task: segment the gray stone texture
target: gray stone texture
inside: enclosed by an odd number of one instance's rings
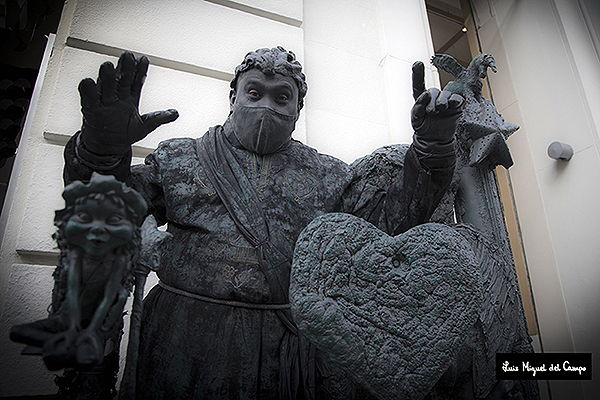
[[[358,383],[380,399],[421,398],[428,392],[451,364],[468,332],[477,319],[481,297],[479,273],[474,254],[469,243],[451,227],[438,224],[423,224],[393,238],[363,220],[346,214],[330,214],[314,220],[301,234],[296,246],[290,290],[290,299],[295,320],[302,332],[335,364],[347,371]]]

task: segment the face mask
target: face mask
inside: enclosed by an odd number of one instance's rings
[[[297,115],[288,115],[280,113],[270,108],[265,107],[235,106],[230,117],[232,124],[234,134],[245,149],[262,155],[273,153],[285,147],[286,144],[290,142],[292,133],[295,127],[295,123],[297,119]]]

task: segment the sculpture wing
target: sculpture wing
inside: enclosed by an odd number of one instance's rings
[[[453,75],[457,79],[467,70],[457,62],[452,56],[444,54],[437,54],[432,57],[431,61],[433,65],[442,70]]]
[[[531,341],[527,328],[513,259],[511,254],[507,254],[489,240],[471,225],[457,225],[456,229],[464,235],[473,247],[476,260],[481,267],[481,276],[483,299],[478,320],[475,326],[477,331],[474,339],[473,366],[475,395],[479,398],[485,398],[496,383],[495,372],[495,353],[524,353],[533,352]]]

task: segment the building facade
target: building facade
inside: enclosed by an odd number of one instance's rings
[[[179,120],[159,128],[134,146],[134,163],[141,163],[160,141],[173,137],[200,137],[208,127],[224,122],[229,112],[228,92],[234,69],[249,50],[280,45],[295,52],[305,68],[309,89],[294,137],[321,151],[350,162],[384,145],[412,141],[409,112],[412,105],[411,64],[418,59],[426,62],[426,86],[440,86],[439,74],[427,61],[435,54],[425,0],[160,0],[135,1],[131,0],[67,0],[56,35],[50,39],[15,162],[0,222],[1,247],[0,264],[0,355],[0,397],[52,394],[54,390],[53,374],[46,371],[40,359],[20,356],[22,346],[8,341],[8,329],[12,325],[45,317],[52,286],[52,275],[58,252],[52,238],[54,210],[62,208],[62,152],[67,139],[80,128],[81,117],[77,85],[82,78],[95,77],[102,61],[115,61],[123,49],[148,56],[151,63],[140,106],[141,113],[171,108],[179,110]],[[474,53],[486,52],[495,56],[498,72],[489,76],[490,95],[506,121],[522,126],[508,141],[515,164],[506,175],[516,216],[516,245],[525,263],[520,285],[530,291],[534,306],[529,323],[538,351],[600,353],[600,82],[600,8],[594,0],[473,0],[461,2]],[[544,395],[554,399],[592,399],[600,390],[600,372],[595,368],[593,381],[570,381],[542,383]],[[575,154],[568,163],[548,158],[547,146],[555,140],[572,145]],[[459,1],[437,1],[450,6]]]

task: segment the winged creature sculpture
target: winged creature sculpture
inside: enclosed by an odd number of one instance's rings
[[[490,54],[479,54],[473,59],[466,69],[456,61],[452,56],[444,54],[435,54],[431,60],[432,64],[438,68],[454,76],[455,80],[448,83],[444,89],[451,92],[460,94],[465,98],[473,95],[479,100],[483,99],[481,91],[482,87],[482,83],[481,79],[487,78],[487,69],[490,68],[494,73],[498,72],[495,63],[495,59]]]

